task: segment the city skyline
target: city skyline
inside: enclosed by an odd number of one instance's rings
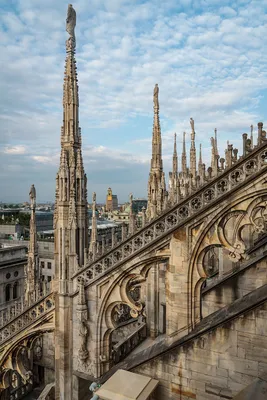
[[[162,132],[164,169],[166,176],[171,169],[174,131],[177,132],[179,167],[180,163],[182,133],[186,129],[188,146],[190,141],[189,122],[190,116],[195,119],[197,145],[202,141],[204,162],[209,163],[211,138],[214,128],[218,128],[218,138],[221,157],[228,138],[241,150],[240,138],[243,132],[248,132],[252,123],[257,130],[256,123],[266,118],[264,94],[267,86],[267,77],[264,69],[266,44],[264,40],[266,28],[265,2],[241,1],[234,7],[229,7],[227,1],[220,6],[198,2],[198,6],[188,1],[182,1],[178,6],[170,0],[161,5],[156,2],[137,2],[134,7],[126,1],[108,3],[103,1],[88,3],[78,0],[74,5],[80,21],[77,31],[77,62],[80,96],[80,124],[82,131],[84,165],[88,178],[88,202],[94,190],[99,200],[103,202],[109,185],[122,201],[127,201],[130,193],[137,197],[148,197],[146,191],[151,155],[151,142],[153,118],[152,94],[155,83],[159,84],[160,117]],[[1,99],[0,175],[2,187],[1,201],[17,201],[27,200],[28,186],[35,184],[40,202],[54,201],[55,177],[59,159],[62,93],[62,68],[64,64],[64,21],[60,18],[66,6],[65,2],[39,4],[29,1],[6,3],[0,18],[2,33],[1,53],[3,57],[1,92],[5,94]],[[123,27],[121,21],[126,19],[128,23]]]

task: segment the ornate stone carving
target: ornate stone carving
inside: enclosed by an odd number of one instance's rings
[[[75,35],[76,17],[76,12],[70,3],[68,6],[66,22],[66,31],[69,33],[70,37],[74,38],[75,40]]]
[[[157,83],[154,88],[154,92],[153,97],[154,107],[157,108],[159,107],[159,102],[158,100],[159,88]]]
[[[79,335],[81,340],[79,349],[78,354],[79,359],[82,361],[88,360],[87,359],[89,355],[87,348],[87,342],[89,334],[88,323],[87,324],[88,318],[88,312],[85,295],[84,283],[84,279],[80,278],[78,283],[79,287],[79,294],[77,310],[77,314],[79,322]]]

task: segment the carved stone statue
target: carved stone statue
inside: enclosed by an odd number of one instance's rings
[[[76,24],[76,12],[72,6],[72,4],[69,4],[68,7],[66,22],[66,30],[69,34],[71,37],[75,39],[75,32],[74,32]]]
[[[79,334],[79,335],[81,338],[81,345],[79,351],[79,356],[80,360],[86,360],[88,357],[87,343],[88,333],[89,335],[88,329],[86,325],[86,322],[82,319],[80,323]]]
[[[154,94],[153,99],[154,103],[154,107],[159,107],[158,97],[159,89],[158,84],[156,84],[154,90]]]
[[[36,200],[36,190],[34,186],[34,184],[32,184],[31,187],[29,194],[31,205],[32,207],[35,206]]]
[[[96,202],[96,194],[97,193],[93,192],[93,202]]]
[[[190,123],[192,131],[192,132],[196,131],[194,129],[194,120],[191,116],[190,121]]]

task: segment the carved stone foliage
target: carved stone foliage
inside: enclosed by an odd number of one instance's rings
[[[265,145],[253,150],[250,154],[236,162],[232,167],[219,172],[218,177],[208,184],[206,184],[195,193],[193,191],[185,198],[180,201],[172,208],[163,213],[161,216],[150,222],[133,234],[125,238],[121,243],[117,244],[112,248],[107,248],[104,253],[94,260],[89,261],[86,267],[76,273],[73,277],[83,276],[86,284],[101,275],[114,268],[124,261],[136,254],[140,253],[140,250],[154,244],[161,238],[168,235],[172,231],[182,225],[191,217],[197,214],[205,207],[216,201],[222,196],[228,193],[237,186],[267,166],[267,151],[264,147]],[[228,244],[229,250],[229,256],[234,260],[239,260],[241,256],[245,251],[241,240],[237,239],[234,243]],[[258,220],[255,224],[255,228],[262,230],[262,220]]]
[[[111,316],[114,326],[117,327],[126,322],[132,320],[131,309],[128,304],[119,303],[113,308],[112,312],[112,316]]]

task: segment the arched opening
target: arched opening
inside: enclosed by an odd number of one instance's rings
[[[11,286],[9,283],[7,286],[6,284],[5,293],[5,300],[6,302],[10,301],[11,297]]]
[[[16,299],[18,296],[18,282],[15,282],[13,286],[13,299]]]

